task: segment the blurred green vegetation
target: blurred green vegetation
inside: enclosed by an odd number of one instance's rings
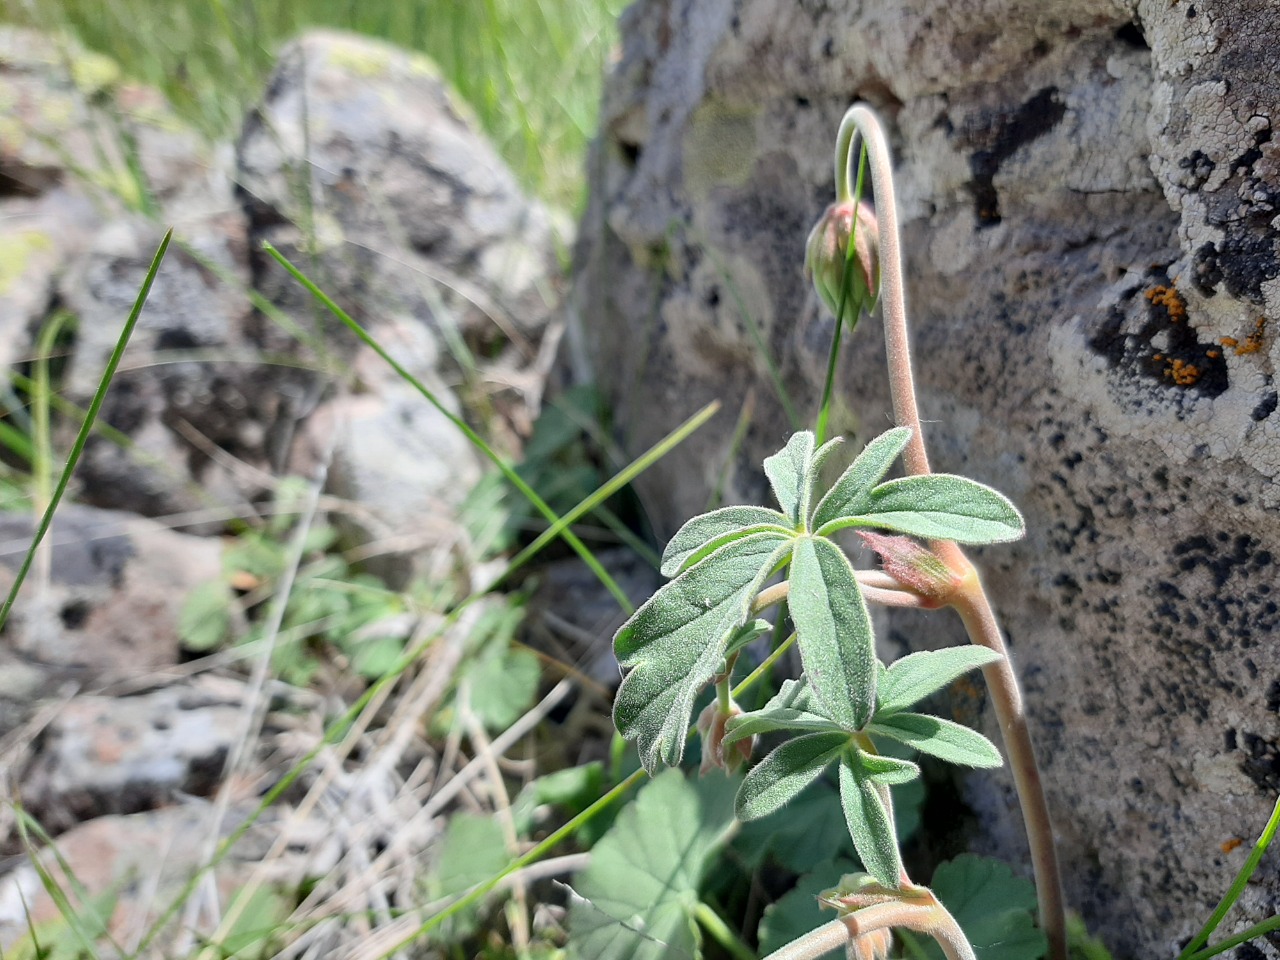
[[[246,107],[258,97],[280,44],[307,27],[321,26],[349,30],[384,39],[431,56],[470,106],[527,188],[551,201],[572,207],[580,203],[583,187],[582,156],[595,125],[602,76],[616,37],[616,18],[628,0],[176,0],[0,0],[0,19],[69,35],[118,61],[128,76],[161,89],[187,118],[211,140],[233,136]]]

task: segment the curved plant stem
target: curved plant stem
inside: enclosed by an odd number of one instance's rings
[[[1036,882],[1040,921],[1049,943],[1051,960],[1064,960],[1067,954],[1065,915],[1062,890],[1051,819],[1018,682],[992,609],[976,571],[969,565],[969,573],[952,601],[972,642],[986,647],[1001,655],[1000,659],[982,668],[1008,755],[1027,835]],[[954,551],[967,564],[959,550]]]
[[[860,909],[823,925],[768,955],[764,960],[814,960],[842,947],[859,937],[878,930],[901,927],[929,935],[937,941],[947,960],[976,960],[976,955],[953,917],[936,901],[933,905],[909,904],[894,902],[877,904]]]
[[[1018,684],[990,604],[975,569],[956,544],[936,542],[932,547],[962,583],[950,603],[957,608],[971,641],[1001,653],[1001,660],[983,668],[1014,776],[1035,872],[1040,924],[1049,941],[1048,960],[1067,960],[1065,912],[1052,827]],[[841,137],[849,126],[862,136],[868,147],[878,226],[884,325],[892,400],[896,423],[913,431],[902,457],[909,475],[930,474],[912,374],[901,253],[891,158],[883,130],[873,110],[858,104],[847,112],[841,127]]]

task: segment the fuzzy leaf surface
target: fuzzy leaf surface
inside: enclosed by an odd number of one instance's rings
[[[881,481],[910,439],[911,431],[907,428],[894,428],[875,438],[870,442],[819,502],[813,516],[812,528],[816,530],[839,518],[860,515],[866,508],[871,492]]]
[[[793,529],[798,529],[808,518],[815,479],[822,464],[838,444],[839,440],[833,440],[814,450],[815,439],[811,431],[801,431],[792,436],[783,450],[764,460],[764,469],[776,498]]]
[[[790,569],[789,610],[798,635],[798,644],[805,673],[824,714],[849,730],[859,730],[870,720],[875,708],[877,666],[870,616],[847,557],[834,543],[823,538],[804,537],[796,540]]]
[[[756,619],[745,624],[734,631],[726,646],[725,657],[745,647],[760,637],[771,632],[774,625],[765,619]]]
[[[730,719],[727,724],[726,744],[749,737],[781,730],[803,730],[813,732],[845,732],[840,725],[823,714],[807,684],[802,680],[785,680],[781,689],[763,708]]]
[[[1012,541],[1022,536],[1025,530],[1021,515],[1009,500],[993,489],[963,477],[941,474],[905,477],[886,482],[872,490],[858,515],[845,515],[826,522],[817,530],[822,536],[850,526],[882,528],[927,539],[952,541],[965,544],[982,544]]]
[[[733,794],[738,782],[716,774],[689,782],[679,770],[669,770],[654,778],[622,812],[593,850],[591,863],[578,879],[569,918],[569,957],[573,960],[664,960],[671,957],[696,957],[701,935],[693,915],[699,901],[698,891],[715,855],[734,830]]]
[[[903,785],[917,778],[920,772],[918,765],[911,761],[882,755],[870,755],[859,751],[859,758],[862,769],[869,778],[878,783],[888,786]]]
[[[642,762],[651,773],[661,761],[673,766],[681,760],[696,693],[716,674],[733,633],[749,619],[751,604],[761,585],[790,549],[789,538],[771,533],[757,533],[725,544],[720,550],[659,589],[620,629],[613,640],[619,665],[630,669],[617,692],[614,707],[614,724],[625,739],[637,741]]]
[[[868,873],[885,886],[896,888],[900,882],[901,864],[896,837],[890,824],[889,815],[881,801],[874,784],[862,767],[858,754],[851,751],[846,753],[839,767],[839,779],[841,798],[847,825],[860,859]]]
[[[755,532],[787,532],[790,522],[786,516],[778,511],[756,506],[729,506],[695,517],[684,524],[668,542],[662,558],[661,571],[664,576],[672,579],[685,569],[695,564],[729,541],[743,537]]]
[[[830,764],[838,759],[848,745],[849,737],[844,733],[817,733],[798,737],[779,746],[747,774],[738,793],[735,807],[738,818],[745,821],[755,820],[773,813],[794,798],[821,775]]]
[[[881,677],[878,687],[877,719],[882,715],[903,710],[943,688],[968,671],[1000,659],[1000,655],[987,648],[971,645],[913,653],[894,662]]]
[[[1033,913],[1037,906],[1034,886],[1028,881],[1014,875],[1008,866],[998,861],[969,854],[963,854],[953,860],[939,865],[933,876],[931,888],[962,928],[980,960],[1038,960],[1046,953],[1047,943],[1043,933],[1034,926]],[[926,947],[931,957],[942,960],[942,951],[929,939]]]
[[[884,718],[879,718],[868,728],[871,733],[887,736],[909,745],[922,752],[956,764],[981,768],[1001,767],[1003,761],[998,750],[992,742],[976,731],[951,721],[928,715],[912,713],[896,713]]]

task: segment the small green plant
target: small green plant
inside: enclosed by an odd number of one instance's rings
[[[809,238],[806,266],[819,294],[837,314],[837,334],[816,433],[801,431],[763,465],[780,510],[759,506],[726,507],[692,519],[670,540],[661,571],[672,579],[638,610],[615,636],[615,653],[627,673],[615,699],[614,720],[620,735],[636,742],[646,771],[681,763],[697,695],[710,684],[716,697],[698,721],[705,764],[732,768],[744,762],[756,737],[783,738],[745,777],[736,791],[735,816],[745,822],[776,814],[834,766],[844,819],[863,871],[848,875],[821,898],[841,916],[775,951],[776,960],[816,957],[844,943],[856,956],[886,956],[895,929],[931,936],[948,960],[977,956],[966,931],[932,889],[914,883],[903,868],[889,788],[917,779],[920,767],[901,748],[971,767],[1000,766],[1000,751],[979,732],[911,708],[971,669],[985,670],[1019,790],[1037,874],[1042,935],[1030,928],[1027,913],[1012,914],[1008,930],[998,924],[997,939],[1018,936],[1020,949],[1004,955],[1034,960],[1047,946],[1053,960],[1066,958],[1065,923],[1051,832],[1016,681],[980,578],[958,545],[1002,543],[1023,535],[1023,518],[1005,496],[969,479],[930,472],[912,384],[892,184],[882,132],[871,111],[855,106],[842,123],[836,150],[837,203],[828,209]],[[882,292],[897,427],[872,440],[831,486],[819,476],[838,441],[823,442],[838,338],[845,313],[867,311]],[[974,646],[911,654],[889,665],[878,660],[868,602],[932,609],[950,605],[958,610]],[[795,643],[802,671],[759,710],[743,712],[733,695],[756,681],[763,668],[733,687],[742,651],[767,633],[780,641],[766,665]],[[856,571],[835,535],[855,529],[882,558],[882,570]],[[869,152],[878,208],[874,215],[859,203],[865,160]],[[777,629],[759,615],[782,602],[792,630]],[[854,184],[849,151],[858,132],[865,143]],[[884,480],[901,454],[907,476]]]

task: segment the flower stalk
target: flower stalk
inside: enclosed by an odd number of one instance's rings
[[[950,542],[931,543],[933,552],[953,575],[956,587],[945,600],[958,611],[971,642],[1000,653],[1000,659],[982,668],[1005,744],[1028,838],[1036,882],[1040,924],[1049,942],[1048,960],[1067,960],[1065,913],[1059,867],[1050,816],[1019,687],[994,613],[977,572],[957,544]],[[896,423],[911,430],[911,436],[902,456],[908,475],[922,476],[930,473],[912,371],[899,230],[890,154],[882,127],[874,112],[864,105],[855,105],[845,114],[837,139],[836,170],[847,170],[855,133],[866,143],[876,207],[881,294],[892,401]],[[837,194],[849,175],[837,175]]]

